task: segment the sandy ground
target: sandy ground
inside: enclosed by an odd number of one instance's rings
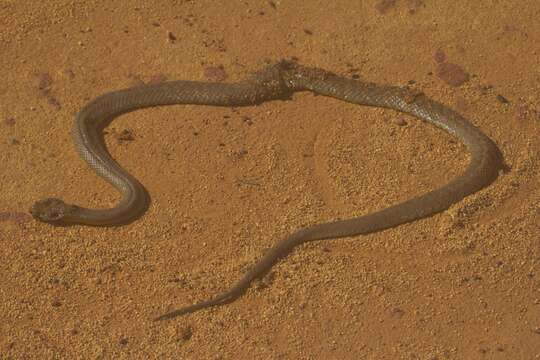
[[[0,359],[474,359],[540,359],[540,192],[539,188],[540,146],[540,2],[533,0],[433,1],[429,0],[301,1],[88,1],[31,1],[0,0],[0,159],[2,163],[0,203]],[[202,106],[172,106],[133,112],[114,121],[104,135],[112,155],[146,186],[153,200],[147,215],[127,226],[110,228],[54,227],[34,221],[26,211],[36,199],[53,196],[91,207],[112,206],[119,198],[117,192],[93,173],[73,150],[70,132],[73,116],[86,102],[106,91],[168,79],[235,81],[273,61],[285,58],[373,82],[412,86],[459,111],[494,140],[503,152],[507,168],[491,186],[463,200],[444,213],[376,234],[308,244],[296,250],[236,302],[157,324],[150,320],[164,312],[211,296],[235,281],[271,245],[301,226],[369,213],[439,187],[464,170],[468,159],[464,147],[450,136],[418,120],[392,111],[362,107],[304,93],[295,95],[293,101],[277,101],[246,108],[217,108]]]

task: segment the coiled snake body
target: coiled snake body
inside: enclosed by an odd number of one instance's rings
[[[291,62],[284,61],[268,66],[248,79],[237,83],[211,83],[187,81],[174,81],[111,92],[97,98],[85,106],[76,116],[73,132],[75,146],[81,156],[101,176],[122,193],[122,198],[117,206],[109,209],[91,209],[65,204],[62,200],[49,198],[36,202],[30,210],[34,217],[44,222],[80,224],[100,226],[124,224],[134,220],[147,210],[149,199],[143,186],[112,159],[104,145],[101,130],[115,117],[123,113],[146,107],[175,104],[199,104],[221,106],[248,106],[275,99],[289,99],[294,92],[308,90],[321,95],[332,97],[352,103],[393,109],[416,116],[454,135],[465,144],[470,154],[470,162],[465,172],[444,186],[440,188],[383,210],[355,218],[319,224],[301,229],[279,242],[272,248],[231,288],[211,299],[167,313],[155,320],[168,319],[204,308],[230,302],[242,295],[254,279],[263,275],[280,259],[288,254],[295,246],[309,241],[365,234],[385,229],[432,215],[448,208],[468,195],[490,184],[497,176],[502,166],[502,160],[499,150],[489,138],[454,111],[424,96],[399,87],[385,86],[344,78],[320,69],[305,67]]]

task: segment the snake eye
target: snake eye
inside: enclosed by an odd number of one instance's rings
[[[56,198],[48,198],[35,202],[29,211],[33,217],[41,221],[48,222],[58,222],[62,220],[64,216],[68,213],[70,207],[61,200]]]

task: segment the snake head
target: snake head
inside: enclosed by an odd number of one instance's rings
[[[54,198],[46,198],[38,201],[30,208],[30,212],[34,218],[43,222],[52,223],[60,223],[65,222],[67,216],[68,216],[77,208],[73,205],[69,205],[64,202],[60,199]]]

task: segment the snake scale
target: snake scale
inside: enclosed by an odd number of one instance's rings
[[[445,210],[468,195],[477,191],[494,181],[502,167],[502,157],[496,145],[483,133],[454,111],[420,93],[415,93],[405,88],[381,85],[345,78],[321,69],[303,66],[291,61],[281,61],[272,65],[268,65],[245,80],[234,83],[220,83],[189,81],[171,81],[110,92],[98,97],[86,105],[76,116],[73,132],[75,146],[81,156],[97,173],[120,191],[123,196],[117,206],[107,209],[90,209],[68,204],[59,199],[49,198],[36,202],[30,210],[35,218],[48,223],[79,224],[98,226],[111,226],[129,223],[142,215],[148,207],[149,197],[144,187],[112,158],[104,145],[102,131],[113,119],[121,114],[146,107],[177,104],[196,104],[233,107],[254,105],[271,100],[288,100],[294,92],[307,91],[357,104],[392,109],[415,116],[448,132],[464,143],[470,154],[470,161],[466,170],[443,187],[382,210],[355,218],[319,224],[300,229],[280,241],[246,272],[240,280],[226,291],[210,299],[162,315],[154,320],[164,320],[205,308],[230,302],[241,296],[255,279],[262,276],[278,261],[291,252],[293,248],[308,241],[345,237],[375,232],[426,217]]]

